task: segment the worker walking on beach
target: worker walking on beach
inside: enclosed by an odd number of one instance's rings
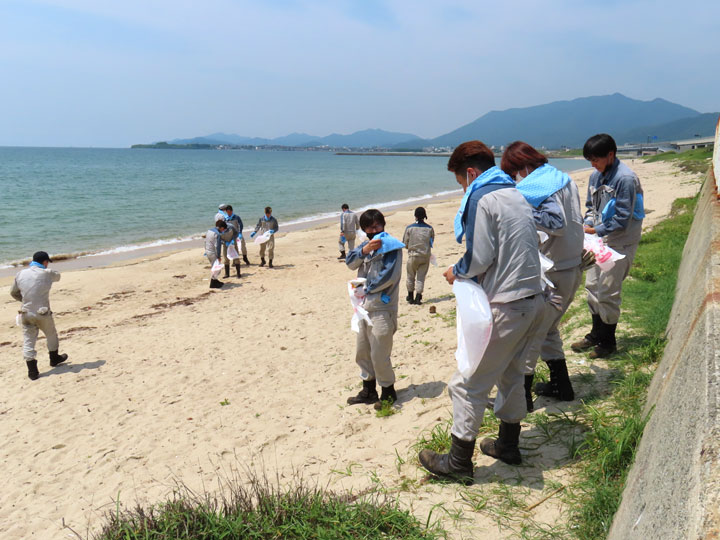
[[[234,213],[233,208],[230,204],[219,204],[219,210],[215,217],[214,221],[223,220],[228,224],[228,227],[235,229],[237,232],[236,250],[239,245],[243,261],[248,265],[250,265],[247,255],[247,251],[246,242],[243,234],[243,223],[240,217]]]
[[[59,342],[49,301],[49,294],[52,284],[60,280],[61,276],[59,272],[47,268],[52,261],[47,252],[39,251],[34,254],[29,267],[20,271],[17,275],[11,288],[10,294],[16,300],[22,303],[19,315],[23,330],[23,355],[26,362],[29,379],[34,380],[39,379],[35,347],[39,331],[41,329],[46,338],[51,368],[63,363],[68,358],[68,354],[59,354]]]
[[[227,224],[222,218],[216,221],[215,227],[207,231],[205,238],[205,254],[209,261],[212,267],[216,261],[222,257],[222,247],[224,243],[231,240],[233,236],[233,232],[229,230]],[[210,288],[221,288],[224,284],[216,278],[211,278],[210,284]]]
[[[540,246],[540,252],[554,264],[546,273],[547,280],[552,281],[554,302],[547,302],[539,333],[528,354],[525,373],[525,395],[528,413],[533,411],[532,386],[538,355],[547,363],[550,373],[550,383],[538,383],[535,387],[536,394],[566,401],[574,400],[574,393],[567,369],[562,340],[558,328],[561,319],[573,300],[582,276],[583,233],[583,219],[578,188],[570,176],[549,165],[546,157],[526,142],[517,141],[509,144],[502,156],[501,167],[505,173],[516,180],[518,190],[531,206],[537,230],[544,232],[548,238]]]
[[[415,222],[407,227],[404,233],[403,242],[407,246],[408,254],[408,260],[406,264],[406,283],[408,294],[406,298],[407,303],[421,305],[424,283],[429,267],[432,247],[434,242],[434,229],[425,222],[427,215],[424,207],[417,207],[414,212]]]
[[[448,268],[443,275],[451,285],[458,278],[477,281],[487,294],[492,309],[492,332],[486,349],[475,372],[466,379],[457,370],[448,385],[453,407],[453,423],[451,431],[451,446],[448,453],[442,454],[426,449],[419,453],[420,463],[433,474],[448,477],[468,484],[473,482],[473,455],[477,436],[492,387],[497,383],[498,391],[494,406],[495,415],[501,420],[498,439],[484,439],[480,446],[483,453],[510,464],[521,464],[519,446],[520,422],[527,414],[524,392],[525,359],[532,339],[538,331],[544,303],[537,235],[531,208],[517,189],[513,180],[496,166],[492,151],[481,141],[469,141],[458,146],[450,157],[448,168],[465,191],[454,225],[455,238],[460,244],[465,236],[466,252],[455,265]]]
[[[280,228],[276,219],[272,214],[272,208],[268,206],[265,210],[264,216],[260,218],[251,237],[253,237],[259,232],[263,234],[269,231],[271,235],[270,239],[260,245],[260,252],[261,262],[260,266],[264,266],[266,264],[265,255],[267,252],[268,262],[268,267],[273,268],[274,248],[275,244],[274,235]]]
[[[617,147],[613,138],[607,134],[598,134],[588,139],[583,148],[583,154],[596,170],[590,177],[586,203],[585,232],[599,236],[606,245],[624,256],[609,271],[602,271],[597,265],[589,269],[586,275],[587,300],[592,316],[592,329],[583,339],[570,345],[573,349],[579,351],[593,349],[589,356],[593,358],[604,358],[616,352],[616,329],[620,313],[622,283],[629,273],[641,236],[644,213],[643,191],[637,175],[616,157]]]
[[[222,251],[223,260],[225,272],[225,278],[230,278],[230,264],[232,263],[236,270],[236,277],[241,278],[240,260],[238,250],[238,240],[241,236],[242,226],[242,221],[233,211],[232,206],[228,204],[224,211],[227,216],[226,221],[228,228],[232,233],[232,239],[223,242]],[[234,251],[233,255],[238,257],[230,259],[229,252]]]
[[[346,203],[341,205],[340,228],[339,246],[340,254],[337,260],[345,260],[346,256],[345,245],[346,241],[348,245],[348,251],[352,251],[355,247],[356,231],[359,227],[359,223],[357,215],[349,209],[349,205]]]
[[[397,319],[399,299],[399,291],[402,269],[402,244],[396,239],[384,232],[385,218],[378,209],[369,209],[360,216],[359,224],[369,239],[348,253],[345,264],[352,270],[358,270],[358,278],[365,278],[363,307],[368,313],[371,324],[364,320],[360,320],[356,346],[356,362],[360,367],[363,386],[361,391],[347,400],[348,405],[363,404],[375,404],[375,408],[379,410],[383,402],[394,403],[397,399],[394,383],[396,379],[391,360],[394,333],[397,329]],[[381,385],[381,396],[377,394],[376,383]]]

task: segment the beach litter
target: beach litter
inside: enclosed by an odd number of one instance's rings
[[[584,249],[592,252],[595,257],[595,262],[600,269],[602,271],[606,272],[613,268],[616,261],[625,257],[626,256],[617,252],[605,244],[602,238],[594,234],[585,233],[584,238]]]
[[[348,281],[348,292],[354,313],[351,319],[351,330],[356,333],[359,333],[359,326],[360,320],[365,320],[369,326],[373,326],[371,319],[370,319],[367,311],[362,306],[366,295],[364,290],[364,286],[366,282],[366,278],[358,278]]]

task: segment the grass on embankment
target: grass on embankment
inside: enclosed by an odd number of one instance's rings
[[[584,404],[581,414],[589,420],[589,431],[576,453],[580,474],[571,487],[569,499],[571,510],[570,531],[574,537],[584,540],[605,539],[621,499],[622,491],[647,419],[643,412],[647,396],[647,390],[657,363],[661,358],[665,342],[665,332],[673,302],[676,282],[684,245],[692,223],[696,198],[675,200],[671,215],[652,230],[644,234],[630,272],[631,279],[626,280],[623,289],[623,325],[630,325],[632,338],[625,339],[621,346],[625,353],[610,360],[617,373],[612,382],[614,389],[608,400],[601,404]]]
[[[327,540],[374,539],[397,539],[430,540],[446,536],[436,524],[422,524],[410,513],[399,508],[396,501],[378,497],[357,497],[350,495],[338,495],[316,487],[309,487],[298,480],[293,486],[282,489],[248,472],[250,478],[249,487],[245,488],[240,477],[227,482],[224,493],[197,495],[184,486],[177,488],[169,500],[148,508],[137,507],[133,510],[118,510],[107,514],[105,524],[100,533],[94,536],[95,540],[161,540],[194,539],[210,540],[250,538],[255,539],[323,539]]]
[[[660,162],[675,162],[684,171],[691,173],[706,173],[709,167],[713,154],[713,147],[707,147],[684,151],[680,153],[672,152],[666,152],[645,158],[645,163]]]

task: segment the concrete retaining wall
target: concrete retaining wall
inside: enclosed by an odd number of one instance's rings
[[[662,359],[649,388],[647,412],[654,406],[654,411],[646,427],[617,513],[608,538],[614,540],[641,539],[653,540],[704,539],[720,539],[720,323],[720,205],[717,182],[720,177],[720,123],[716,134],[713,164],[702,189],[691,231],[684,249],[678,280],[675,299],[668,326],[668,342]]]

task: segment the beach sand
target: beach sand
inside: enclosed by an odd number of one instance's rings
[[[360,491],[374,485],[373,478],[392,491],[405,479],[420,480],[425,474],[413,464],[412,446],[419,434],[451,416],[446,384],[454,370],[455,328],[442,319],[455,307],[451,287],[442,279],[441,270],[456,261],[464,249],[453,240],[452,223],[459,199],[424,204],[436,232],[435,251],[440,267],[430,269],[422,306],[407,306],[403,279],[398,330],[392,356],[398,378],[399,414],[377,419],[371,406],[346,407],[345,400],[360,388],[346,282],[355,275],[337,260],[337,224],[277,235],[275,269],[259,268],[257,246],[249,244],[251,267],[243,266],[243,279],[229,278],[223,290],[209,291],[209,269],[201,248],[155,253],[143,260],[124,261],[105,267],[65,272],[52,291],[51,300],[63,352],[70,353],[68,364],[49,369],[44,338],[38,344],[41,379],[29,381],[21,352],[22,330],[13,324],[18,305],[8,294],[13,277],[0,278],[0,431],[0,458],[5,486],[0,493],[0,538],[73,538],[63,523],[82,534],[97,530],[104,512],[114,510],[116,499],[125,505],[162,501],[178,479],[194,489],[215,489],[218,475],[252,462],[283,482],[299,471],[306,479],[335,489]],[[674,198],[695,195],[700,181],[664,163],[628,162],[644,185],[648,228],[667,216]],[[401,494],[401,499],[424,521],[433,505],[458,499],[454,491],[429,485]],[[537,452],[523,472],[538,479],[529,488],[539,496],[544,484],[565,474],[549,465],[555,448]],[[516,478],[515,470],[479,453],[475,454],[477,484],[471,489],[484,490],[493,477]],[[497,529],[491,516],[477,512],[471,519],[449,525],[454,538]],[[398,237],[412,220],[412,207],[387,215],[387,231]],[[550,523],[558,518],[558,506],[549,501],[535,511],[533,518]],[[572,174],[584,195],[590,170]],[[445,188],[455,187],[450,173]],[[397,456],[408,462],[400,467]]]

